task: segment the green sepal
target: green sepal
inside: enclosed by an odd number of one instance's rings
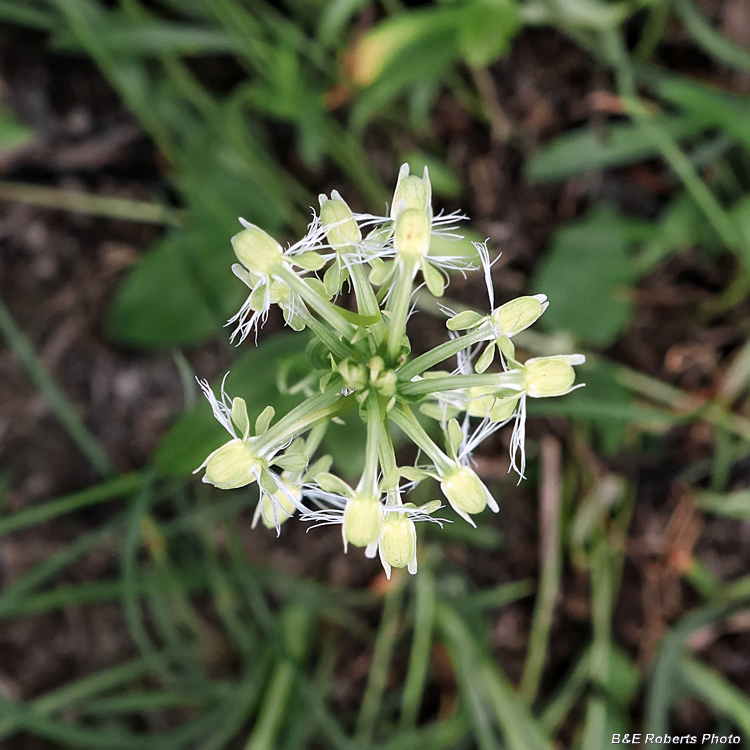
[[[242,435],[246,440],[249,434],[250,426],[246,403],[244,399],[240,397],[235,397],[232,402],[232,414],[231,412],[232,421],[238,429]]]
[[[353,497],[353,492],[350,486],[336,475],[328,472],[323,472],[315,475],[315,481],[324,491],[347,497]]]
[[[302,332],[306,327],[304,320],[299,315],[295,313],[289,308],[282,308],[283,316],[286,324],[296,332]]]
[[[404,466],[399,468],[400,475],[409,481],[420,482],[429,477],[429,473],[423,470],[413,466]]]
[[[452,456],[456,458],[460,449],[464,436],[458,421],[454,417],[448,421],[446,437],[447,439],[447,446]]]
[[[509,360],[515,360],[515,347],[511,339],[506,336],[501,336],[496,339],[496,342],[498,348],[504,357]]]
[[[267,292],[267,284],[263,283],[255,287],[250,296],[250,308],[256,312],[262,311],[265,307],[266,296]]]
[[[258,417],[255,424],[255,435],[262,435],[267,431],[275,415],[275,409],[269,404],[261,413]]]
[[[308,460],[304,454],[297,452],[298,453],[289,452],[273,459],[273,464],[287,471],[301,471],[307,466]]]
[[[475,327],[485,319],[486,317],[472,310],[466,310],[450,318],[446,323],[446,327],[450,330],[456,331],[470,329]]]
[[[422,273],[427,287],[429,291],[434,297],[442,297],[445,287],[445,279],[440,271],[427,262],[423,262],[422,267]]]
[[[318,253],[310,251],[294,257],[291,259],[293,264],[305,270],[312,271],[318,271],[325,265],[326,261]]]
[[[431,514],[436,511],[442,507],[442,502],[439,500],[434,500],[419,506],[419,510],[425,513]]]
[[[271,495],[276,494],[279,490],[278,485],[275,480],[273,475],[267,468],[263,467],[260,473],[260,484],[263,490]]]
[[[386,492],[397,489],[400,478],[400,474],[397,467],[391,469],[385,473],[380,482],[379,487],[382,492]]]
[[[315,477],[320,474],[328,473],[334,460],[330,455],[324,455],[318,459],[311,465],[308,468],[308,473],[311,477]]]
[[[495,353],[495,342],[490,342],[484,350],[476,363],[475,368],[477,373],[484,373],[493,362]]]
[[[369,279],[372,284],[376,286],[381,286],[387,282],[394,272],[394,266],[393,262],[386,262],[381,259],[377,258],[371,261],[371,270],[369,275]]]

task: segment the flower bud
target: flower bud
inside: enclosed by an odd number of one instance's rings
[[[345,546],[348,542],[357,547],[365,547],[377,541],[379,535],[382,515],[382,505],[377,497],[356,495],[347,502],[344,513],[342,532]]]
[[[260,228],[251,224],[247,224],[245,229],[232,238],[233,249],[240,262],[250,271],[263,276],[269,275],[278,261],[283,257],[283,250],[280,244]]]
[[[391,566],[397,568],[404,568],[413,561],[416,555],[416,531],[414,522],[408,518],[405,513],[387,512],[383,521],[379,542],[382,558]]]
[[[337,249],[360,243],[362,238],[360,229],[348,205],[334,191],[333,196],[330,200],[323,195],[319,197],[321,207],[320,212],[321,221],[324,227],[328,227],[327,232],[328,241],[333,248]]]
[[[407,209],[400,212],[396,220],[394,241],[396,252],[400,255],[418,260],[426,256],[430,245],[430,223],[428,215],[417,209]]]
[[[456,464],[452,470],[442,476],[441,490],[456,512],[473,525],[474,524],[468,516],[482,512],[488,504],[496,513],[498,509],[497,504],[487,488],[474,471],[466,466]]]
[[[247,442],[238,438],[230,441],[209,456],[205,465],[205,475],[202,481],[212,484],[220,489],[233,489],[245,486],[256,481],[256,472],[260,467],[260,463]]]
[[[269,529],[276,528],[277,524],[282,524],[295,513],[295,505],[285,492],[280,490],[272,496],[264,494],[261,499],[261,519],[264,526]],[[301,489],[295,485],[290,485],[280,480],[286,492],[292,495],[299,502],[301,499]]]
[[[391,208],[391,218],[397,220],[399,216],[404,210],[415,209],[429,216],[431,212],[431,204],[432,196],[428,170],[425,168],[422,178],[409,174],[409,164],[403,164],[400,170]]]
[[[564,395],[570,391],[575,381],[575,372],[571,364],[566,358],[558,357],[551,357],[547,358],[536,358],[527,361],[524,367],[525,377],[525,390],[528,395],[535,398],[552,397]]]
[[[510,337],[524,330],[533,324],[542,314],[548,305],[546,295],[537,295],[535,296],[523,296],[510,301],[493,311],[491,316],[493,324],[504,335]]]

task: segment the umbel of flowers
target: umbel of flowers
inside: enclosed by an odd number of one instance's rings
[[[447,318],[447,341],[414,358],[406,330],[416,288],[423,284],[434,297],[442,296],[451,271],[477,270],[460,258],[431,254],[431,239],[437,235],[452,238],[461,214],[433,215],[428,169],[419,178],[402,165],[388,216],[353,213],[337,192],[320,196],[320,206],[301,241],[285,248],[257,226],[241,220],[244,229],[231,240],[238,261],[232,271],[250,289],[247,299],[230,323],[236,325],[231,339],[253,338],[275,304],[280,308],[287,324],[296,331],[309,330],[313,340],[307,351],[312,375],[306,379],[307,399],[279,419],[269,405],[251,425],[244,399],[228,397],[222,385],[218,399],[205,381],[199,382],[217,418],[231,438],[205,459],[203,481],[225,490],[257,484],[260,496],[254,520],[277,530],[296,512],[303,521],[341,525],[344,550],[350,545],[364,548],[367,557],[378,555],[389,578],[393,566],[417,572],[416,521],[442,522],[433,515],[442,506],[439,499],[418,507],[402,500],[403,491],[429,477],[436,480],[445,499],[468,524],[487,507],[497,512],[498,504],[472,467],[471,453],[487,437],[506,424],[512,424],[510,465],[522,478],[525,470],[524,437],[527,399],[563,396],[576,387],[574,367],[584,361],[582,354],[517,360],[512,337],[536,322],[548,305],[545,295],[523,296],[495,308],[487,245],[475,245],[490,300],[487,315],[468,310]],[[363,473],[354,487],[332,472],[331,458],[317,455],[325,431],[336,418],[355,410],[367,427]],[[419,459],[415,466],[398,466],[391,433],[394,424],[417,446]],[[343,287],[353,290],[356,311],[336,304]],[[437,422],[437,430],[424,429],[425,418]],[[458,363],[453,371],[443,370],[450,361]]]

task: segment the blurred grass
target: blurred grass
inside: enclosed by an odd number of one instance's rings
[[[179,208],[3,183],[2,196],[70,210],[165,224],[165,236],[141,258],[118,292],[107,326],[112,339],[142,347],[188,346],[214,337],[236,305],[228,241],[239,214],[274,233],[303,228],[313,195],[307,186],[327,179],[331,168],[377,211],[389,197],[361,141],[368,124],[382,120],[412,134],[407,147],[389,142],[390,174],[406,154],[414,167],[429,162],[438,194],[456,196],[461,187],[423,128],[440,90],[447,89],[496,134],[505,131],[482,83],[525,25],[551,25],[574,40],[613,75],[623,117],[563,133],[531,154],[525,166],[528,181],[548,184],[657,158],[664,163],[670,192],[657,216],[638,220],[603,205],[559,229],[537,270],[534,285],[551,296],[546,335],[527,332],[517,339],[532,354],[590,348],[587,389],[535,413],[569,418],[581,440],[612,454],[677,425],[703,421],[716,435],[716,455],[683,475],[697,508],[740,521],[750,518],[746,491],[725,492],[733,462],[747,454],[750,422],[732,407],[747,395],[748,381],[740,364],[725,376],[734,385],[714,394],[689,394],[601,355],[629,328],[635,308],[630,293],[642,277],[690,246],[711,262],[719,252],[735,254],[736,282],[714,301],[714,315],[747,295],[750,266],[750,101],[653,63],[663,33],[675,21],[716,64],[750,71],[750,53],[722,36],[690,0],[652,2],[634,55],[625,43],[622,24],[642,7],[639,2],[471,0],[412,8],[386,2],[362,37],[351,33],[365,0],[275,4],[217,0],[103,3],[96,0],[0,0],[0,20],[44,31],[49,49],[91,59],[154,141],[181,202]],[[749,580],[719,581],[695,557],[681,572],[700,597],[699,605],[670,626],[648,674],[641,674],[614,639],[614,621],[636,491],[628,479],[566,458],[539,562],[541,572],[524,678],[518,690],[501,670],[490,646],[493,611],[536,592],[528,580],[479,589],[428,540],[416,579],[400,575],[378,592],[341,590],[249,563],[236,521],[255,501],[241,492],[217,498],[189,481],[189,472],[215,444],[206,404],[192,407],[164,439],[149,467],[120,476],[2,304],[0,331],[60,422],[106,482],[0,518],[0,536],[18,532],[104,502],[116,507],[109,520],[50,556],[0,591],[0,620],[44,614],[68,607],[117,601],[123,610],[136,656],[25,702],[0,697],[0,742],[20,732],[75,748],[274,748],[409,749],[465,748],[531,750],[563,746],[600,750],[613,732],[635,732],[630,713],[643,700],[646,732],[669,732],[671,714],[686,696],[697,696],[721,723],[750,733],[750,700],[690,650],[687,638],[698,630],[712,628],[750,605]],[[552,676],[545,671],[560,581],[569,565],[587,575],[591,620],[585,647],[566,673]],[[271,402],[286,409],[295,396],[278,392],[273,365],[299,368],[302,344],[280,337],[239,358],[232,375],[268,372],[246,396],[252,412]],[[335,711],[341,633],[371,662],[357,710]],[[111,579],[59,585],[60,574],[113,539],[121,546],[120,568]],[[209,54],[232,57],[243,76],[229,92],[217,93],[201,82],[191,62]],[[34,135],[0,109],[0,149],[20,146]],[[453,528],[449,542],[481,550],[498,546],[500,534],[488,527],[470,535]],[[437,710],[426,701],[429,684],[449,667],[451,682]],[[283,127],[299,164],[291,168],[274,136]],[[138,732],[151,715],[164,713],[168,729]],[[342,445],[357,442],[348,432],[328,449],[344,464]],[[234,668],[217,677],[216,664],[229,661]]]

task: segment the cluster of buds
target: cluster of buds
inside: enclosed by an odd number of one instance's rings
[[[472,466],[472,453],[481,442],[505,424],[512,424],[510,467],[524,477],[526,399],[562,396],[576,388],[574,366],[584,362],[581,354],[517,360],[512,337],[539,319],[548,305],[545,295],[523,296],[495,308],[489,253],[485,244],[476,244],[477,258],[485,276],[490,312],[465,311],[447,318],[448,341],[414,358],[406,329],[419,277],[432,295],[441,298],[452,271],[478,270],[460,256],[430,254],[433,236],[453,237],[460,214],[433,215],[429,175],[411,175],[408,165],[402,165],[388,216],[354,213],[337,192],[323,196],[302,241],[285,248],[257,226],[242,221],[244,229],[232,239],[237,262],[232,271],[251,291],[231,323],[240,342],[257,331],[274,304],[282,310],[286,323],[296,331],[309,330],[314,342],[308,349],[311,373],[305,380],[308,398],[274,423],[275,411],[269,406],[251,425],[244,399],[228,397],[222,385],[218,399],[205,381],[200,383],[216,417],[232,437],[196,470],[206,469],[202,480],[224,490],[256,484],[261,494],[253,522],[278,530],[294,514],[317,525],[341,524],[343,544],[364,548],[368,558],[378,554],[388,577],[393,567],[417,571],[416,521],[443,522],[434,515],[442,506],[439,499],[418,507],[402,500],[403,492],[429,477],[435,479],[445,500],[468,523],[488,506],[495,512],[499,506]],[[316,457],[326,430],[340,416],[356,410],[366,426],[364,469],[355,487],[331,472],[330,456]],[[417,447],[417,465],[398,466],[392,438],[394,425]],[[343,287],[353,290],[356,312],[336,303]],[[458,362],[454,371],[434,369],[450,361]]]

